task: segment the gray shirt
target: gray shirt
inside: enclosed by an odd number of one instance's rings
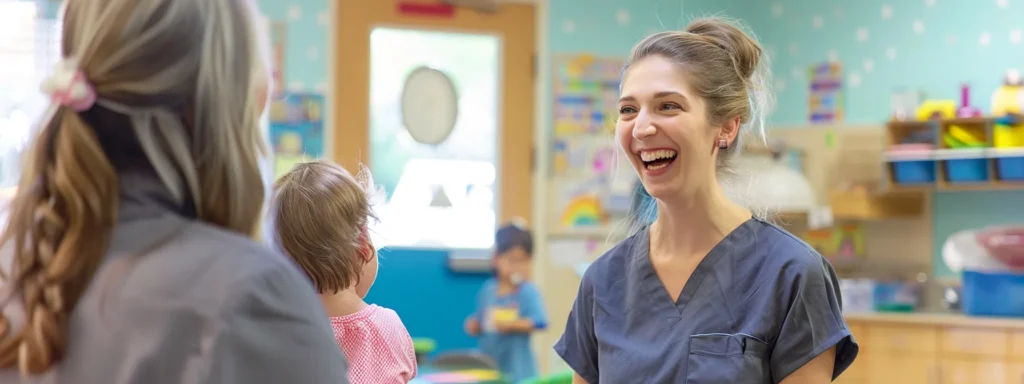
[[[587,269],[562,337],[554,349],[576,372],[590,383],[635,383],[760,384],[777,383],[829,348],[838,347],[833,376],[841,374],[856,358],[858,347],[842,317],[837,277],[827,261],[801,241],[771,224],[751,219],[726,236],[699,264],[674,303],[656,273],[649,259],[649,236],[647,229],[621,243],[601,257]]]
[[[188,213],[168,202],[158,180],[153,178],[123,175],[122,185],[131,185],[131,191],[122,193],[119,218],[105,260],[70,317],[67,352],[61,363],[45,375],[21,381],[17,370],[0,371],[0,383],[135,384],[187,383],[293,384],[347,383],[346,362],[309,280],[288,259],[249,239],[187,218]],[[20,307],[9,305],[3,310],[18,320]],[[2,258],[10,260],[10,252]]]

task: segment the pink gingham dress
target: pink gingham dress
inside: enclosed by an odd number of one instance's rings
[[[406,383],[413,379],[417,372],[416,358],[412,340],[402,321],[393,310],[374,305],[370,305],[358,312],[349,315],[330,318],[335,338],[345,355],[349,366],[349,379],[352,384],[379,384]]]

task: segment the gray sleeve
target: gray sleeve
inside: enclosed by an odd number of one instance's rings
[[[585,274],[567,321],[564,333],[554,346],[555,352],[581,377],[589,383],[598,383],[599,372],[598,365],[598,343],[594,332],[593,301],[593,288],[589,273]]]
[[[204,376],[196,382],[205,384],[226,383],[265,384],[298,383],[321,384],[347,383],[347,363],[333,336],[328,319],[309,282],[296,271],[286,268],[278,268],[251,279],[231,298],[236,305],[223,314],[221,328],[213,340],[212,355],[208,358]]]
[[[776,297],[782,300],[783,307],[781,325],[775,344],[770,356],[770,364],[774,383],[778,383],[829,348],[836,347],[836,357],[832,378],[838,377],[854,360],[859,350],[842,316],[840,292],[838,288],[838,279],[831,265],[819,255],[814,254],[784,267],[779,277],[782,281],[778,285],[780,292],[776,292]]]

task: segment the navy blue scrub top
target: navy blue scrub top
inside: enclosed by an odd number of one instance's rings
[[[834,377],[838,377],[854,360],[859,350],[841,314],[841,302],[836,274],[829,263],[805,243],[779,228],[757,219],[750,219],[727,236],[699,263],[674,304],[649,259],[649,235],[646,229],[619,244],[595,261],[585,273],[563,335],[554,348],[567,364],[590,384],[662,383],[739,384],[777,383],[829,348],[837,346]]]

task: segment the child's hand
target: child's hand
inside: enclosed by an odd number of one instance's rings
[[[517,332],[519,328],[516,321],[501,321],[495,323],[495,327],[498,332],[503,334]]]
[[[476,318],[472,317],[468,317],[464,325],[465,332],[471,336],[475,336],[479,335],[480,331],[480,325]]]

